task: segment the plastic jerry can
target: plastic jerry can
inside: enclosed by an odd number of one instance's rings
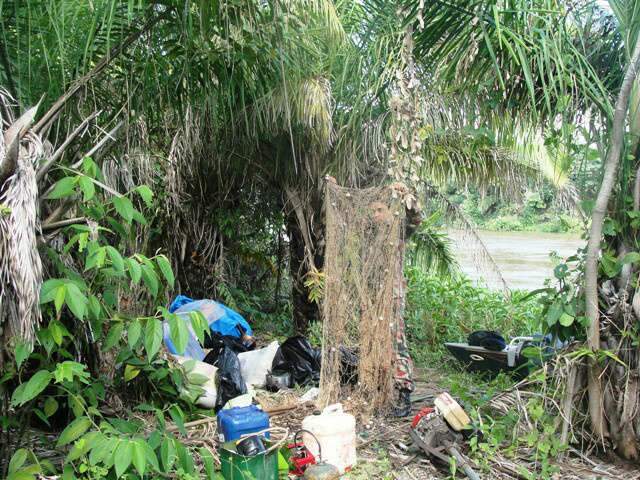
[[[250,405],[245,407],[236,407],[222,410],[217,414],[218,426],[218,431],[221,441],[226,442],[238,439],[243,435],[259,432],[270,427],[269,415],[255,405]],[[264,436],[269,437],[268,433]]]
[[[438,410],[444,417],[448,424],[456,431],[460,431],[470,424],[471,420],[461,407],[448,393],[444,392],[435,398],[434,403]]]
[[[321,453],[321,462],[336,466],[341,474],[355,465],[357,461],[356,454],[356,422],[354,416],[344,412],[341,404],[335,404],[326,407],[321,414],[307,416],[302,423],[302,429],[311,432],[313,436],[303,431],[303,444],[318,460]],[[319,453],[318,442],[322,450]]]

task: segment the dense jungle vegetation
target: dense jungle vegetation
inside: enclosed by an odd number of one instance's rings
[[[474,410],[474,420],[486,430],[485,440],[470,447],[483,468],[495,455],[509,455],[520,444],[533,448],[524,478],[552,477],[554,459],[572,445],[594,454],[607,450],[634,463],[640,455],[640,389],[638,371],[640,176],[640,4],[634,0],[483,0],[387,1],[298,0],[266,2],[231,0],[0,0],[0,397],[0,477],[19,480],[54,474],[66,479],[217,478],[214,453],[186,437],[184,423],[202,413],[193,404],[205,379],[166,357],[162,344],[164,320],[176,345],[187,342],[186,326],[166,309],[175,294],[217,299],[246,316],[264,340],[302,331],[317,339],[321,317],[324,251],[323,191],[327,174],[345,186],[362,188],[400,181],[408,186],[424,211],[424,222],[407,245],[408,335],[416,363],[429,368],[443,354],[441,342],[479,328],[496,328],[506,334],[540,331],[575,341],[555,376],[536,376],[532,381],[541,388],[555,381],[559,414],[540,398],[529,401],[530,432],[519,437],[515,417],[486,418],[478,407],[489,395],[513,382],[503,377],[488,384],[483,395],[469,395],[475,380],[455,371],[442,381]],[[568,263],[558,263],[546,288],[535,294],[489,292],[460,277],[443,227],[463,228],[473,238],[476,227],[534,229],[537,223],[552,231],[584,231],[590,243]],[[208,326],[197,314],[191,323],[200,338]]]

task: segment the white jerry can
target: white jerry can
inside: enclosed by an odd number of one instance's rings
[[[326,407],[321,414],[307,416],[302,423],[302,429],[310,432],[316,437],[317,441],[307,433],[303,431],[303,442],[306,448],[319,460],[319,454],[321,453],[321,460],[338,468],[341,474],[355,465],[357,461],[356,454],[356,422],[354,416],[344,412],[341,404],[335,404]],[[318,443],[320,444],[321,452],[319,452]]]

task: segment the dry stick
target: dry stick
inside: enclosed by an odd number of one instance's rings
[[[76,80],[71,86],[50,108],[37,123],[34,127],[35,133],[40,133],[47,125],[53,121],[68,101],[72,98],[89,82],[103,71],[111,62],[115,58],[121,54],[132,44],[139,38],[154,27],[159,21],[168,17],[172,10],[168,9],[164,13],[157,15],[149,20],[141,29],[132,33],[121,43],[112,48],[96,65],[90,72]]]
[[[630,94],[640,66],[640,36],[636,43],[632,59],[626,71],[623,83],[616,102],[609,152],[605,161],[603,178],[592,213],[592,220],[587,247],[585,267],[585,287],[586,313],[590,323],[588,333],[588,345],[593,351],[597,351],[600,347],[599,317],[597,284],[598,278],[598,258],[600,251],[603,224],[610,196],[616,179],[616,175],[624,142],[625,127]],[[594,433],[604,442],[605,429],[602,405],[602,386],[598,374],[596,363],[592,361],[589,370],[588,378],[589,410]]]
[[[47,231],[56,230],[63,227],[76,224],[86,223],[87,219],[84,217],[77,217],[63,220],[56,222],[52,222],[43,224],[41,228],[43,232]]]
[[[104,146],[107,142],[111,140],[115,140],[116,135],[120,128],[124,125],[124,121],[121,120],[95,145],[84,155],[77,161],[73,164],[72,164],[71,168],[75,169],[80,167],[85,157],[91,157]]]
[[[206,424],[211,423],[216,421],[216,417],[208,417],[206,418],[185,423],[184,424],[185,430],[192,427]],[[165,429],[169,432],[174,432],[179,430],[178,425],[170,425]]]
[[[37,182],[40,182],[54,163],[63,155],[66,149],[75,138],[83,132],[90,121],[97,117],[102,112],[101,111],[96,111],[82,121],[57,149],[48,160],[41,165],[37,172],[36,177]]]

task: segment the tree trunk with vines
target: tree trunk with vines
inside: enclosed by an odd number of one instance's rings
[[[586,312],[589,322],[588,347],[596,353],[602,348],[615,351],[624,363],[624,367],[611,358],[599,363],[594,356],[588,367],[588,401],[591,424],[594,433],[601,442],[608,436],[615,443],[620,454],[628,458],[638,458],[638,430],[632,421],[638,408],[638,357],[628,338],[620,337],[616,331],[627,331],[635,317],[632,310],[626,286],[617,290],[612,281],[602,288],[607,324],[600,323],[598,284],[598,262],[601,249],[602,230],[612,192],[617,180],[617,173],[624,146],[630,95],[640,67],[640,39],[638,39],[620,91],[616,103],[609,148],[604,167],[604,176],[594,205],[585,266],[585,290]]]

